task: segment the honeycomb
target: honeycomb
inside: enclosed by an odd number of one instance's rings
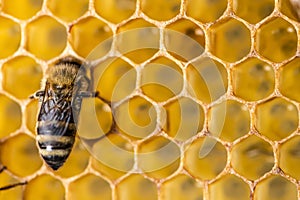
[[[183,200],[295,200],[300,199],[300,117],[300,92],[299,37],[300,28],[299,9],[288,0],[163,0],[0,0],[0,167],[7,167],[0,175],[0,187],[26,181],[28,184],[0,191],[0,199],[11,200],[23,199],[76,200],[106,199],[127,200]],[[84,98],[75,145],[66,163],[57,171],[53,171],[46,166],[39,155],[35,139],[37,114],[40,103],[27,98],[39,89],[48,66],[69,54],[88,63],[90,74],[94,89],[100,92],[101,99]]]

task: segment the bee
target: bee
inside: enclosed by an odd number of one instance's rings
[[[37,121],[37,135],[36,139],[40,154],[48,166],[55,170],[59,169],[65,162],[70,154],[71,151],[74,144],[76,132],[76,124],[81,106],[82,98],[87,97],[96,97],[99,92],[89,92],[90,85],[90,81],[86,74],[85,68],[83,67],[82,62],[72,57],[66,57],[59,60],[52,66],[48,67],[46,74],[46,81],[44,89],[36,92],[31,98],[38,98],[41,103]]]
[[[27,184],[26,180],[25,182],[20,182],[8,185],[1,187],[0,186],[0,191],[5,190],[6,190],[19,186]],[[5,169],[6,171],[6,167],[4,166],[0,169],[0,173],[2,173]]]

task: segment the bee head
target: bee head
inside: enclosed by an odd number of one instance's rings
[[[55,66],[50,66],[47,71],[47,76],[48,74],[47,81],[49,82],[53,89],[60,90],[61,90],[65,89],[69,87],[73,87],[74,81],[77,75],[79,69],[77,65],[75,65],[67,63],[61,63],[63,64],[53,65]]]

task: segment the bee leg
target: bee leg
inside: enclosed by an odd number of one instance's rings
[[[39,90],[41,91],[38,91],[29,97],[29,99],[41,99],[41,97],[44,97],[45,93],[43,90]]]
[[[0,191],[9,189],[13,188],[17,186],[19,186],[27,184],[26,180],[25,182],[21,182],[12,184],[6,186],[0,187]],[[0,170],[0,173],[4,172],[3,171],[7,169],[4,165]]]
[[[81,91],[79,94],[80,97],[84,98],[93,97],[97,97],[99,92],[98,91],[94,92],[85,91]]]
[[[91,97],[98,98],[102,101],[107,104],[111,104],[110,103],[109,101],[104,99],[105,98],[100,97],[99,92],[99,91],[92,92],[82,91],[79,93],[79,96],[83,98],[87,98]]]

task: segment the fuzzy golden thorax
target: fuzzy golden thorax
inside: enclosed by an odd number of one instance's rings
[[[51,86],[55,86],[56,88],[60,88],[72,86],[77,75],[78,71],[78,66],[70,64],[67,64],[63,63],[65,64],[60,64],[49,67],[47,71],[47,76],[48,74],[47,80],[50,84]]]

